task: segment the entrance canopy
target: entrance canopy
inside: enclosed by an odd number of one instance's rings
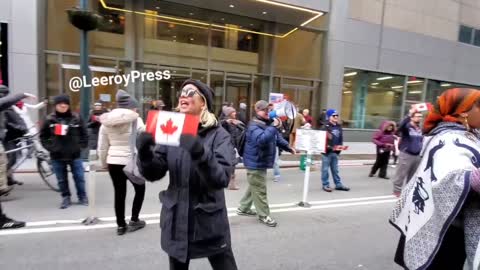
[[[99,0],[104,9],[140,14],[162,22],[170,22],[176,24],[183,24],[194,27],[209,28],[221,30],[231,30],[275,37],[283,38],[291,34],[296,31],[301,27],[306,26],[322,16],[325,12],[295,6],[283,3],[266,0],[207,0],[144,0],[142,9],[128,9],[123,6],[124,1],[116,0]]]

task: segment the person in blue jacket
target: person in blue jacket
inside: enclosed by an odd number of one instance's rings
[[[252,216],[258,215],[259,222],[274,228],[278,223],[270,217],[270,211],[267,199],[266,179],[267,169],[272,168],[274,163],[276,149],[277,145],[282,150],[295,154],[296,152],[280,134],[275,126],[273,126],[273,119],[277,117],[275,111],[270,111],[268,102],[261,100],[255,103],[255,110],[256,114],[248,126],[246,135],[246,139],[243,158],[244,158],[244,164],[247,170],[247,178],[249,186],[243,198],[241,199],[239,208],[237,210],[237,215]],[[257,212],[251,209],[253,203]]]

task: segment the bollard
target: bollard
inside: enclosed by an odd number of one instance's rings
[[[88,178],[88,189],[89,203],[87,213],[87,218],[81,222],[85,225],[93,225],[98,224],[99,220],[96,216],[96,208],[95,203],[96,195],[95,197],[96,189],[95,172],[96,174],[98,156],[97,155],[96,150],[90,150]]]
[[[308,208],[309,207],[311,206],[308,202],[307,198],[308,194],[309,185],[310,171],[310,167],[312,163],[312,156],[310,151],[307,151],[307,154],[305,160],[305,170],[304,183],[303,196],[302,201],[298,203],[299,206]]]

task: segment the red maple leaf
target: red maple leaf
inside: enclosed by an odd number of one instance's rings
[[[163,133],[167,135],[167,141],[168,139],[168,135],[172,135],[173,134],[177,131],[178,127],[173,125],[173,122],[171,118],[165,123],[167,124],[162,124],[160,127]]]

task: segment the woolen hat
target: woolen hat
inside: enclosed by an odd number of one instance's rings
[[[197,87],[205,100],[207,107],[208,111],[209,111],[213,113],[214,112],[213,107],[213,100],[214,92],[209,86],[198,80],[188,79],[190,80],[187,80],[182,84],[181,89],[183,89],[185,85],[191,84]]]
[[[54,99],[54,105],[63,104],[71,105],[70,104],[70,96],[66,94],[60,94],[62,95],[55,96]]]
[[[236,112],[236,109],[232,107],[228,107],[230,106],[226,107],[223,109],[223,113],[225,116],[229,116],[233,113]]]
[[[124,108],[129,109],[138,108],[138,101],[128,93],[125,91],[121,89],[119,89],[116,94],[116,100],[118,109],[119,108]]]

